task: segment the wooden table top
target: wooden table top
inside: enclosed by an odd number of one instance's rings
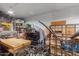
[[[15,50],[22,47],[26,46],[31,44],[31,41],[29,40],[20,39],[14,38],[11,38],[2,40],[1,41],[0,43],[4,46],[8,47],[10,49],[14,49]]]

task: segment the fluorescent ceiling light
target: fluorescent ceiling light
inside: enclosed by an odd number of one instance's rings
[[[11,10],[8,10],[8,14],[13,15],[15,13]]]

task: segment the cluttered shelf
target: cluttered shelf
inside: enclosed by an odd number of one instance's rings
[[[52,52],[51,53],[51,54],[56,55],[63,55],[63,54],[68,56],[72,55],[70,56],[75,55],[77,55],[75,56],[79,55],[78,51],[79,49],[79,37],[76,35],[78,35],[77,31],[79,28],[79,24],[65,24],[61,25],[51,25],[50,28],[52,31],[53,32],[55,32],[51,34],[49,40],[50,38],[50,43],[49,41],[50,45],[50,49]],[[65,52],[65,54],[63,53],[61,52]],[[54,35],[53,37],[51,36]],[[59,44],[58,42],[59,40]],[[76,27],[77,27],[77,28],[76,29]],[[77,36],[77,37],[76,38],[76,36]],[[53,44],[52,45],[52,43],[53,43]],[[52,47],[54,48],[51,48]],[[53,50],[54,51],[52,51],[52,50]]]

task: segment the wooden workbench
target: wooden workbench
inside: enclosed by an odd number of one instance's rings
[[[27,46],[31,44],[31,41],[29,40],[20,39],[14,38],[11,38],[7,39],[1,40],[0,44],[8,48],[7,50],[11,53],[14,54],[18,51],[16,50]]]

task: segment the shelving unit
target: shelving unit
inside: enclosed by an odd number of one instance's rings
[[[14,26],[14,30],[20,32],[20,30],[21,28],[25,28],[24,23],[24,22],[25,21],[18,19],[13,22],[15,27]]]
[[[60,56],[63,56],[64,55],[64,56],[72,56],[73,55],[79,56],[79,53],[78,52],[72,51],[71,53],[70,51],[65,51],[63,48],[60,47],[62,46],[61,41],[64,41],[65,43],[68,43],[68,41],[67,40],[73,40],[69,38],[76,33],[77,30],[79,30],[79,24],[64,24],[64,25],[52,25],[50,26],[50,29],[55,32],[56,37],[53,36],[52,38],[52,36],[53,34],[51,34],[50,39],[51,42],[50,42],[50,45],[49,46],[50,46],[50,53],[51,53],[51,55],[57,56],[60,55]],[[73,43],[72,41],[71,43]],[[57,37],[57,38],[56,37]],[[75,42],[76,43],[76,42]],[[72,48],[73,49],[73,48]]]

